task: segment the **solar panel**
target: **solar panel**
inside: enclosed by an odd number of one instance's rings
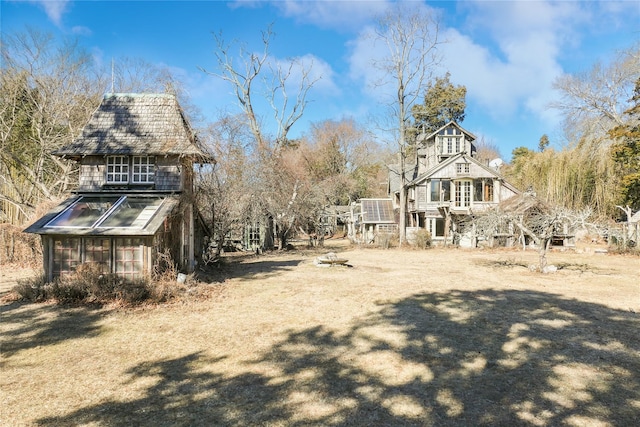
[[[361,199],[362,207],[363,221],[367,223],[391,223],[395,222],[393,209],[391,200],[383,199]]]

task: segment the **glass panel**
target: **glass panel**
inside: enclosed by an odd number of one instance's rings
[[[450,187],[451,181],[447,180],[443,180],[441,183],[442,187],[442,200],[445,201],[450,201],[451,188]]]
[[[483,184],[482,180],[474,180],[474,186],[475,190],[474,195],[474,200],[477,201],[483,201]]]
[[[83,197],[77,201],[46,225],[48,227],[90,227],[115,204],[119,197]]]
[[[134,166],[132,180],[135,183],[142,183],[153,182],[154,172],[154,166],[155,158],[152,156],[133,156],[133,162]]]
[[[161,204],[163,200],[162,198],[141,197],[128,197],[97,227],[124,227],[143,228],[153,216]]]
[[[85,263],[88,263],[98,265],[101,273],[110,273],[110,239],[106,238],[84,238],[85,254]]]
[[[116,263],[116,272],[119,276],[131,279],[141,277],[143,270],[143,239],[137,238],[121,238],[116,240],[115,247]]]
[[[485,182],[484,195],[484,201],[493,201],[493,180],[486,180]]]
[[[53,275],[57,277],[58,276],[71,273],[79,265],[80,261],[79,245],[80,239],[74,238],[66,238],[54,241],[53,268]]]
[[[440,181],[437,179],[432,179],[431,182],[431,201],[440,201]]]

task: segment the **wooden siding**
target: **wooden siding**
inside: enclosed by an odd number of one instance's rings
[[[188,170],[187,164],[181,164],[180,160],[178,156],[156,156],[155,173],[153,190],[167,192],[177,192],[182,191],[186,188],[191,188],[192,177],[188,176],[183,176],[183,172]],[[102,156],[87,156],[81,159],[80,166],[79,185],[78,190],[81,192],[92,192],[101,191],[105,188],[106,180],[106,157]],[[121,186],[134,189],[142,185],[128,183]]]
[[[100,191],[105,183],[106,169],[105,158],[101,156],[88,156],[81,159],[80,164],[79,185],[78,189],[85,192]]]
[[[176,156],[164,157],[158,156],[156,159],[155,189],[159,191],[183,191],[183,180],[182,173],[184,169]]]

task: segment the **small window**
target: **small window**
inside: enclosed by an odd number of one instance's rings
[[[133,172],[132,173],[132,182],[141,184],[154,183],[155,165],[154,157],[150,156],[133,156],[132,163]]]
[[[128,183],[129,177],[129,165],[127,156],[107,156],[107,177],[106,182],[116,184],[124,184]]]
[[[397,233],[398,229],[396,224],[380,224],[376,227],[378,227],[378,232],[382,234],[392,234]]]
[[[458,174],[469,174],[470,170],[470,166],[469,163],[457,163],[456,165],[456,169]]]

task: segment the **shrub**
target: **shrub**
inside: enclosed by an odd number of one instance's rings
[[[44,275],[19,281],[14,290],[21,299],[33,302],[43,301],[52,299],[62,303],[101,303],[116,302],[128,305],[134,305],[146,302],[160,303],[168,301],[193,290],[186,285],[177,283],[176,279],[178,270],[168,253],[160,254],[160,268],[155,270],[153,277],[146,277],[130,280],[111,274],[103,273],[99,264],[80,264],[73,273],[65,275],[48,284]]]
[[[72,280],[57,280],[46,286],[46,293],[47,299],[51,298],[63,303],[79,303],[85,301],[90,296],[89,291],[83,282],[76,282]]]
[[[46,278],[43,274],[29,278],[21,279],[17,281],[17,285],[13,287],[13,291],[23,300],[34,302],[46,300],[47,299],[46,292]]]
[[[428,230],[424,229],[418,229],[414,234],[414,243],[413,241],[414,246],[420,249],[426,249],[432,246],[432,238],[431,234]]]

